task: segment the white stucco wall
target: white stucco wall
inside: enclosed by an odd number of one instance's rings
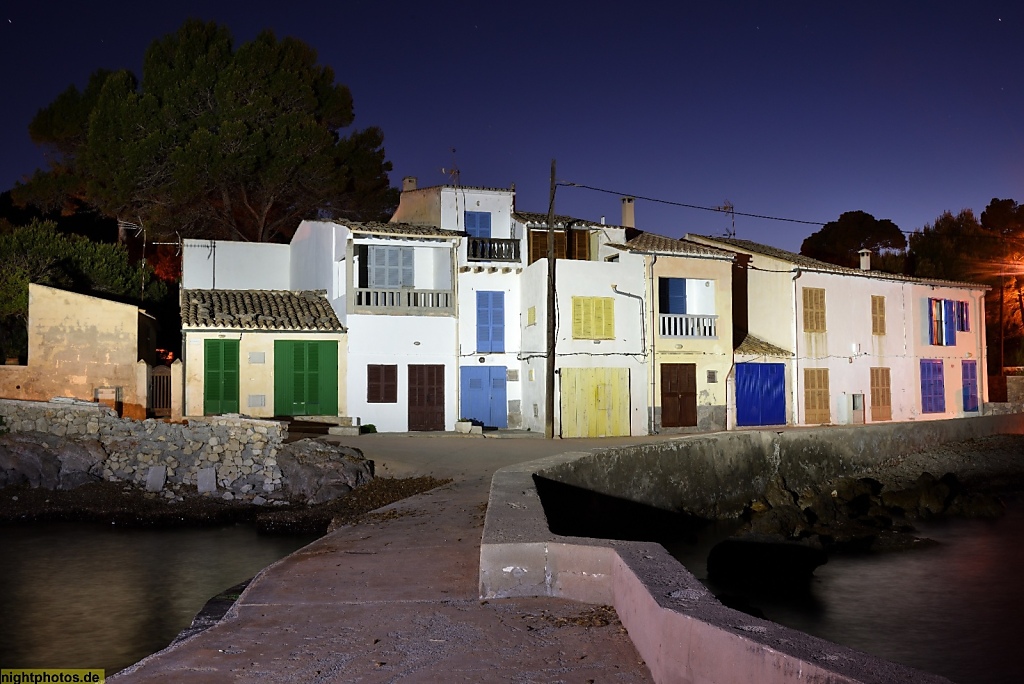
[[[256,289],[261,290],[292,290],[290,272],[290,246],[278,244],[186,239],[183,246],[182,269],[182,288],[187,289],[209,289],[232,290]]]
[[[408,367],[412,364],[441,364],[445,366],[445,430],[453,430],[457,418],[458,384],[456,357],[457,323],[454,317],[364,315],[349,315],[348,361],[349,389],[347,405],[351,416],[360,418],[363,424],[374,424],[379,432],[408,431]],[[367,403],[366,366],[371,364],[398,365],[398,391],[396,403]]]

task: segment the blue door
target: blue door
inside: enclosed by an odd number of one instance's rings
[[[945,404],[943,366],[942,360],[924,359],[920,360],[921,380],[922,413],[945,413]]]
[[[737,425],[744,426],[785,425],[786,420],[785,377],[785,364],[737,363],[736,370]]]
[[[486,427],[506,428],[508,424],[506,381],[507,374],[505,366],[463,366],[461,370],[461,400],[460,417],[470,419]]]

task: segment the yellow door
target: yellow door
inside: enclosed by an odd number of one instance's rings
[[[581,437],[630,436],[629,408],[630,404],[629,379],[629,370],[625,368],[562,368],[560,372],[561,382],[561,437]]]

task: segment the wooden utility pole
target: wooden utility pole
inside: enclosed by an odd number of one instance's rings
[[[553,158],[551,165],[550,194],[547,221],[547,297],[546,318],[547,326],[545,412],[545,438],[554,439],[555,352],[556,346],[556,328],[557,316],[555,290],[556,283],[555,272],[556,259],[555,254],[554,216],[556,181],[556,162]]]

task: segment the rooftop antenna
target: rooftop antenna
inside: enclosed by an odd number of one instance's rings
[[[723,205],[714,208],[718,211],[728,214],[731,220],[731,227],[726,230],[726,237],[731,238],[735,238],[735,222],[734,205],[728,200],[724,200]]]
[[[441,172],[449,176],[452,184],[457,187],[459,186],[460,178],[460,172],[457,165],[456,156],[456,148],[450,148],[453,158],[452,166],[448,169],[442,168]]]

